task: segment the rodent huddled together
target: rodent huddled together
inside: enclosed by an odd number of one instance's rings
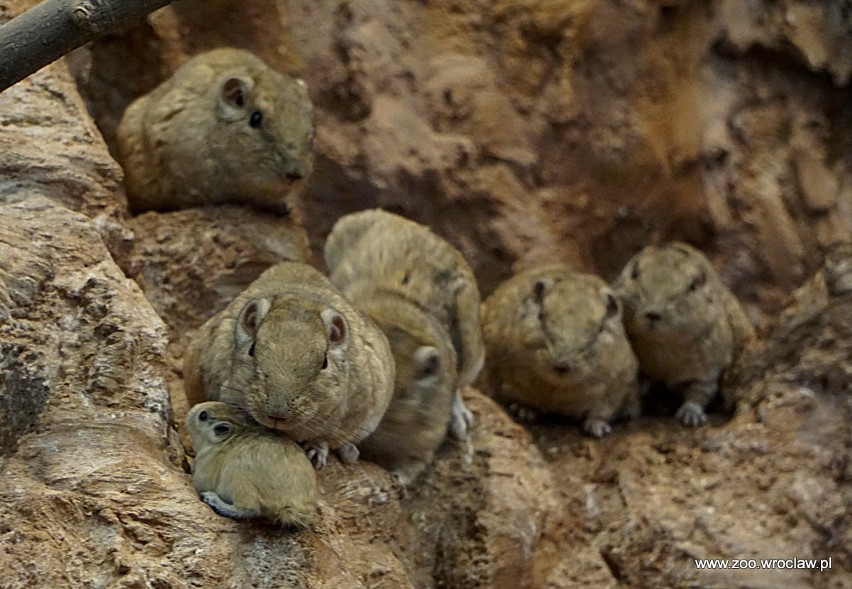
[[[611,432],[610,420],[619,414],[629,417],[637,417],[639,410],[637,375],[637,361],[622,327],[622,306],[612,290],[598,277],[578,272],[564,265],[548,265],[521,272],[499,286],[483,305],[483,329],[487,349],[486,362],[487,386],[499,400],[519,403],[526,407],[550,413],[557,413],[583,420],[583,430],[598,438]]]
[[[295,182],[307,176],[312,168],[313,115],[311,102],[304,81],[275,71],[250,52],[231,48],[220,48],[199,55],[187,61],[171,77],[149,93],[139,98],[127,108],[117,130],[118,158],[125,172],[125,185],[131,211],[168,210],[225,203],[242,203],[281,213],[288,210],[285,198]]]
[[[696,249],[684,243],[675,242],[662,246],[647,246],[628,262],[614,285],[625,306],[625,327],[639,361],[641,373],[651,381],[660,383],[683,394],[683,402],[675,416],[686,426],[696,426],[706,422],[705,408],[717,393],[723,374],[754,334],[754,329],[737,299],[723,283],[706,257]]]
[[[358,456],[357,444],[377,427],[393,395],[394,364],[387,338],[373,321],[357,310],[320,271],[304,263],[284,261],[270,268],[251,284],[222,311],[206,321],[190,344],[184,358],[185,387],[189,399],[196,402],[202,399],[224,401],[245,409],[259,424],[280,431],[306,446],[309,456],[320,468],[325,463],[329,448],[335,449],[345,462],[354,462]]]
[[[224,402],[205,402],[195,405],[189,412],[186,422],[195,450],[192,479],[193,485],[205,502],[221,515],[237,519],[260,517],[285,526],[305,527],[315,519],[317,508],[317,483],[314,469],[300,447],[292,441],[254,423],[237,408]]]
[[[458,439],[467,438],[473,417],[459,393],[486,367],[481,383],[498,400],[576,418],[591,436],[609,434],[613,418],[637,416],[640,404],[638,377],[682,392],[684,401],[676,415],[684,425],[699,425],[724,373],[754,331],[738,302],[700,252],[682,243],[647,247],[630,260],[614,285],[560,264],[528,269],[507,280],[482,304],[474,273],[460,252],[425,226],[384,211],[370,209],[338,219],[323,250],[330,277],[301,262],[282,262],[270,268],[200,328],[184,354],[184,384],[192,408],[186,422],[196,451],[192,482],[205,501],[220,514],[235,518],[262,517],[285,525],[308,526],[317,511],[317,481],[310,460],[320,469],[333,448],[344,462],[356,462],[360,452],[411,482],[425,468],[448,432]],[[311,171],[313,126],[311,103],[304,82],[275,71],[246,50],[222,48],[191,58],[167,81],[129,106],[118,129],[118,150],[132,211],[165,210],[232,202],[283,213],[288,190]]]
[[[463,402],[459,389],[471,383],[483,366],[484,352],[480,323],[480,296],[473,272],[460,252],[426,227],[402,217],[380,210],[369,210],[344,216],[336,223],[327,239],[324,252],[331,279],[349,299],[377,322],[390,340],[396,364],[396,379],[394,397],[386,414],[376,431],[364,441],[363,448],[368,455],[381,464],[397,471],[403,480],[411,480],[430,458],[448,430],[457,439],[465,438],[473,416]]]

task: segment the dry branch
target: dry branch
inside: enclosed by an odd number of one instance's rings
[[[28,11],[0,26],[0,92],[57,59],[69,51],[97,37],[130,24],[150,12],[167,4],[173,0],[44,0]]]

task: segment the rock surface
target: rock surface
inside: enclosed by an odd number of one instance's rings
[[[733,418],[716,412],[707,427],[686,431],[667,413],[652,413],[599,441],[584,437],[575,424],[547,421],[520,425],[476,389],[464,392],[477,421],[468,444],[447,443],[416,486],[403,490],[377,465],[332,463],[320,474],[321,516],[315,528],[299,533],[220,518],[197,499],[190,485],[181,431],[180,361],[185,337],[266,267],[282,257],[307,257],[305,236],[293,222],[229,208],[127,217],[118,169],[107,150],[123,106],[170,73],[186,55],[220,44],[239,44],[306,78],[318,107],[318,165],[299,212],[316,247],[338,215],[379,204],[431,225],[468,255],[487,294],[501,278],[533,261],[558,258],[608,275],[646,242],[678,236],[705,248],[734,289],[769,314],[816,268],[829,245],[851,234],[852,192],[849,93],[851,23],[842,2],[639,1],[337,2],[250,0],[235,25],[224,0],[183,0],[129,31],[103,40],[68,60],[85,102],[61,61],[0,95],[0,571],[2,587],[438,588],[697,587],[852,588],[852,460],[852,277],[852,251],[836,247],[825,271],[806,284],[729,377],[729,404],[738,407]],[[832,558],[831,570],[696,570],[694,558]],[[0,20],[33,2],[14,0],[0,6]],[[107,141],[101,143],[87,107]]]

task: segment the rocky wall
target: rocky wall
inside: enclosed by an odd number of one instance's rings
[[[829,246],[850,236],[849,146],[850,8],[846,2],[593,0],[564,2],[406,1],[351,2],[180,0],[127,32],[109,37],[0,93],[0,587],[352,587],[544,588],[591,587],[852,587],[850,500],[852,333],[847,250]],[[518,424],[478,390],[464,391],[477,420],[469,443],[447,443],[416,486],[404,490],[376,465],[331,463],[320,475],[320,519],[311,530],[296,532],[221,518],[199,501],[191,487],[182,435],[181,359],[185,337],[275,259],[311,259],[299,219],[316,249],[338,215],[377,204],[427,223],[468,255],[487,294],[502,277],[535,261],[558,258],[610,276],[641,244],[681,237],[707,250],[724,277],[764,320],[766,336],[729,375],[728,415],[718,407],[706,427],[687,431],[666,412],[654,412],[595,441],[560,419]],[[318,110],[317,166],[292,221],[232,208],[127,216],[118,165],[108,156],[118,118],[128,102],[169,74],[186,56],[221,43],[246,47],[307,80]],[[694,558],[832,558],[830,570],[696,570]],[[795,293],[786,312],[774,317],[792,290],[817,270],[826,249],[836,254],[825,270]],[[29,4],[23,0],[0,5],[0,18]]]

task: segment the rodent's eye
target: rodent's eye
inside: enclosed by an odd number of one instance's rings
[[[324,357],[322,365],[321,364],[321,369],[325,370],[328,366],[328,358],[327,354],[324,354]]]
[[[205,411],[201,411],[198,416],[199,421],[205,422],[208,418],[208,413]]]
[[[688,292],[693,292],[706,283],[706,272],[702,271],[699,275],[692,280],[688,287]]]
[[[219,436],[223,436],[227,434],[230,430],[230,426],[225,423],[218,423],[213,429],[215,434]]]
[[[253,358],[255,354],[256,342],[257,341],[253,341],[248,350],[248,355]]]
[[[260,127],[263,119],[263,114],[259,111],[254,111],[250,117],[250,126],[254,128]]]

